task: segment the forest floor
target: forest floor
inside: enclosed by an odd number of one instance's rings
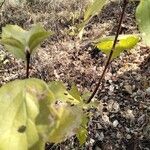
[[[39,50],[32,59],[32,63],[30,77],[36,77],[45,80],[46,82],[54,80],[62,80],[69,88],[74,82],[81,91],[93,91],[98,79],[102,72],[106,61],[106,56],[88,43],[94,39],[101,36],[114,35],[116,31],[116,27],[121,9],[119,3],[112,2],[106,7],[104,9],[101,14],[93,18],[85,29],[84,35],[82,41],[75,37],[67,34],[73,29],[73,26],[80,22],[80,20],[72,17],[72,13],[79,15],[82,11],[81,7],[84,6],[84,2],[76,1],[76,4],[66,0],[65,4],[61,3],[56,5],[52,5],[45,2],[38,3],[32,6],[16,7],[4,7],[0,14],[1,20],[0,22],[1,28],[7,24],[17,24],[28,30],[31,24],[40,22],[48,30],[53,30],[56,34],[44,42]],[[84,146],[80,146],[74,137],[61,144],[54,146],[48,144],[46,149],[71,150],[73,149],[78,150],[82,149],[87,150],[100,150],[96,146],[104,150],[146,150],[150,149],[150,97],[150,50],[140,42],[136,47],[129,52],[125,52],[118,58],[114,60],[111,64],[103,82],[103,89],[97,93],[96,99],[99,103],[98,110],[91,110],[93,113],[93,117],[91,117],[89,125],[89,135],[87,141]],[[0,86],[8,82],[18,78],[20,79],[25,78],[25,65],[21,60],[17,60],[3,49],[0,45]],[[127,7],[123,24],[124,34],[136,34],[138,32],[135,20],[135,12],[136,4],[131,2]]]

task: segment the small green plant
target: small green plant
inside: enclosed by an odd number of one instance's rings
[[[2,30],[2,38],[1,42],[9,52],[11,52],[15,57],[20,58],[26,61],[26,76],[28,79],[29,75],[29,68],[31,55],[34,54],[35,51],[38,45],[43,41],[49,36],[53,34],[52,32],[48,32],[42,27],[38,24],[38,25],[33,26],[30,31],[23,30],[22,28],[16,25],[6,25],[6,27],[3,27]]]
[[[95,0],[91,2],[88,6],[84,14],[84,18],[83,22],[79,25],[78,24],[78,28],[79,34],[77,35],[81,38],[79,39],[82,39],[84,29],[86,25],[91,19],[92,17],[99,13],[102,9],[108,2],[108,0]]]
[[[47,83],[41,80],[33,78],[28,79],[29,75],[30,58],[35,52],[38,45],[48,37],[54,33],[48,32],[42,27],[39,24],[32,27],[31,30],[27,31],[16,25],[8,25],[2,29],[1,42],[7,50],[13,54],[17,58],[23,59],[26,63],[26,79],[13,81],[4,85],[0,89],[0,150],[8,150],[12,149],[17,150],[44,150],[45,144],[48,141],[52,143],[59,143],[74,135],[76,135],[81,145],[85,142],[88,135],[87,129],[88,119],[88,114],[86,110],[92,107],[96,107],[96,103],[91,101],[97,92],[109,65],[111,61],[120,55],[124,50],[128,50],[134,47],[138,42],[140,40],[139,35],[119,35],[125,9],[128,3],[128,0],[123,0],[123,7],[118,25],[118,29],[115,36],[101,38],[93,42],[96,47],[108,56],[104,70],[95,89],[89,98],[85,99],[85,94],[80,93],[75,85],[72,86],[70,90],[67,90],[63,83],[58,81],[54,81]],[[150,44],[149,39],[150,23],[148,18],[150,13],[149,7],[150,5],[150,0],[141,0],[136,12],[136,16],[140,31],[142,32],[142,36],[145,42],[149,46]],[[84,20],[80,27],[81,27],[82,31],[89,20],[105,6],[109,2],[106,0],[94,0],[85,11]]]
[[[90,105],[84,103],[83,98],[79,96],[81,95],[75,86],[72,87],[70,91],[67,91],[62,83],[54,81],[48,84],[38,79],[27,79],[23,80],[17,80],[9,83],[5,85],[0,88],[0,132],[3,134],[0,134],[0,150],[12,149],[16,149],[25,150],[29,149],[38,150],[43,150],[46,142],[48,141],[52,143],[59,143],[76,134],[81,144],[85,142],[87,135],[87,130],[88,116],[84,113],[83,108],[88,109],[95,105],[91,103]]]
[[[26,150],[28,149],[33,150],[43,150],[46,142],[48,141],[52,143],[59,143],[63,141],[71,136],[76,134],[81,144],[85,142],[88,133],[87,132],[88,115],[83,111],[92,107],[96,105],[94,103],[86,104],[81,94],[74,84],[68,92],[63,84],[64,83],[53,81],[47,84],[40,79],[30,79],[20,80],[16,80],[12,82],[8,83],[0,88],[0,134],[0,149],[3,150],[9,149]],[[26,78],[30,77],[29,76],[29,67],[31,55],[34,54],[38,45],[49,36],[52,35],[52,32],[48,32],[42,27],[39,24],[34,26],[28,31],[23,30],[22,28],[16,25],[6,25],[2,30],[2,37],[1,42],[9,52],[11,52],[16,58],[20,58],[26,62]]]
[[[117,31],[115,36],[110,36],[103,38],[101,38],[93,42],[94,44],[97,48],[108,56],[108,58],[106,62],[106,64],[102,73],[96,86],[91,95],[87,101],[87,103],[90,103],[92,99],[93,99],[99,88],[101,84],[107,70],[110,63],[113,59],[117,57],[123,52],[126,50],[130,50],[131,49],[138,43],[140,39],[139,35],[119,35],[120,33],[121,26],[122,24],[125,11],[126,7],[129,2],[128,0],[123,0],[123,4],[122,11],[120,15],[120,19],[118,25]],[[81,35],[84,33],[82,32],[85,26],[92,17],[101,10],[104,6],[108,4],[109,1],[105,0],[101,1],[102,0],[94,0],[89,6],[85,12],[84,16],[84,20],[82,24],[81,23],[81,28],[79,27],[80,32],[79,35]]]

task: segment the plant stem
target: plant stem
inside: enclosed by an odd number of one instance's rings
[[[125,9],[128,3],[128,0],[124,0],[123,2],[123,6],[122,11],[120,15],[120,18],[117,30],[114,41],[111,51],[109,55],[105,66],[101,76],[100,76],[98,84],[97,83],[96,87],[88,100],[87,103],[90,103],[93,98],[97,92],[101,84],[106,72],[111,61],[112,56],[115,49],[116,43],[117,45],[118,37],[120,32],[121,26],[123,20],[124,12],[125,14]]]
[[[31,55],[28,49],[26,49],[26,78],[29,78],[29,74],[30,66],[30,61]]]

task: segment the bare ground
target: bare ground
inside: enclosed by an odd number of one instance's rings
[[[29,77],[35,77],[43,79],[47,82],[53,80],[62,80],[69,88],[72,83],[76,83],[81,91],[92,91],[95,86],[98,79],[101,74],[105,64],[106,56],[89,44],[89,42],[99,36],[114,35],[116,31],[116,25],[120,11],[119,3],[115,3],[113,2],[103,10],[101,14],[93,18],[85,29],[85,33],[82,41],[73,36],[69,36],[66,31],[81,21],[75,18],[73,21],[68,12],[78,12],[82,13],[81,5],[84,8],[84,4],[79,1],[74,4],[68,1],[67,5],[60,3],[56,5],[47,5],[47,3],[38,3],[33,6],[26,6],[23,8],[7,7],[1,11],[1,27],[5,26],[8,23],[21,25],[23,27],[28,29],[32,23],[42,22],[46,29],[55,31],[55,35],[44,42],[38,52],[32,59],[31,73]],[[79,146],[78,142],[75,137],[65,142],[55,146],[47,143],[47,149],[53,149],[70,150],[74,149],[78,150],[83,149],[87,150],[96,149],[96,146],[104,150],[109,150],[113,149],[118,150],[137,150],[139,149],[146,150],[150,149],[150,131],[149,126],[150,122],[149,118],[150,114],[150,57],[149,59],[150,52],[148,48],[141,43],[139,43],[136,47],[129,52],[124,53],[118,58],[112,62],[103,82],[103,89],[98,92],[97,99],[99,102],[99,110],[91,110],[93,113],[93,117],[91,117],[89,125],[89,135],[87,141],[84,146]],[[3,49],[2,45],[0,48],[0,85],[2,85],[17,78],[25,78],[25,65],[21,60],[17,60]],[[138,33],[134,16],[136,4],[132,3],[127,6],[125,18],[123,25],[124,33],[129,34]]]

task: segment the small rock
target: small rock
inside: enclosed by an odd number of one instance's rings
[[[92,144],[96,141],[95,140],[91,138],[90,140],[90,144]]]
[[[99,130],[103,128],[100,124],[97,124],[97,129],[99,129]]]
[[[145,119],[145,114],[144,114],[138,118],[138,122],[140,126],[141,125],[144,123]]]
[[[127,133],[130,133],[130,129],[126,127],[125,128]]]
[[[102,117],[103,121],[106,123],[110,124],[110,122],[109,118],[105,113]]]
[[[102,131],[99,136],[99,140],[102,141],[103,141],[104,137],[104,135]]]
[[[132,94],[132,86],[128,84],[124,86],[125,90],[130,94]]]
[[[132,138],[130,134],[127,134],[126,138],[128,139],[128,140]]]
[[[111,112],[117,113],[120,109],[120,108],[119,104],[115,101],[114,100],[110,100],[108,104],[108,108],[107,109]]]
[[[113,107],[113,112],[117,113],[120,109],[120,107],[118,103],[116,102],[114,102]]]
[[[6,56],[4,54],[0,54],[0,62],[4,61],[4,60]]]
[[[112,85],[110,85],[109,90],[111,93],[114,91],[114,86]]]
[[[122,135],[118,132],[117,131],[117,135],[116,135],[118,139],[121,139],[122,137]]]
[[[57,79],[60,79],[60,76],[58,74],[56,70],[54,70],[54,74]]]
[[[138,88],[137,93],[138,95],[142,95],[143,91],[139,89]]]
[[[133,120],[135,119],[135,117],[132,110],[128,109],[125,113],[126,118]]]
[[[150,95],[150,87],[146,89],[146,94],[149,95]]]
[[[114,120],[116,121],[113,121],[113,127],[117,127],[119,123],[118,120]]]
[[[5,65],[10,62],[9,61],[8,59],[7,59],[2,63]]]
[[[150,111],[150,107],[146,107],[148,111]]]

